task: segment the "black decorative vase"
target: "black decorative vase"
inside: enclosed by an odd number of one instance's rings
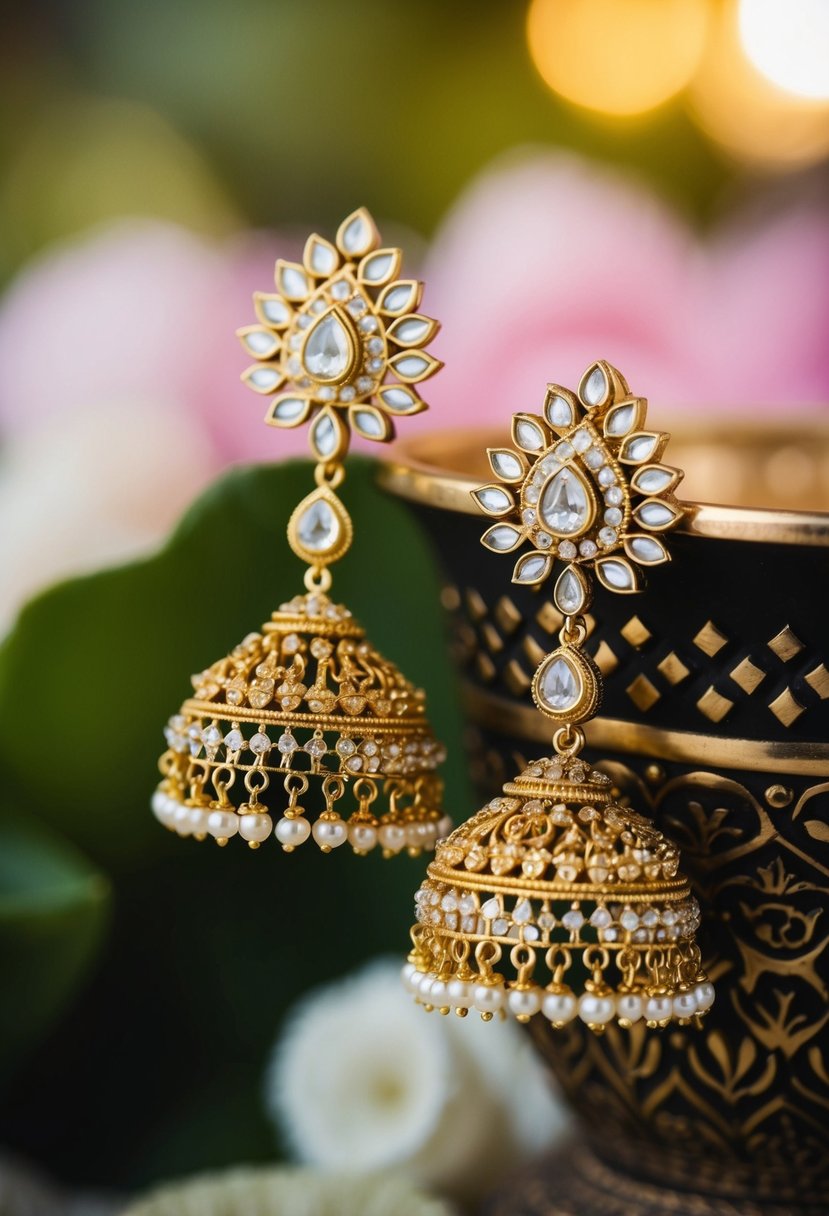
[[[598,1037],[577,1021],[556,1032],[539,1014],[529,1026],[537,1049],[567,1094],[579,1118],[576,1145],[518,1176],[484,1208],[489,1216],[705,1216],[812,1216],[829,1212],[829,612],[829,514],[814,509],[829,498],[829,438],[812,434],[801,440],[754,432],[673,440],[670,459],[687,470],[684,498],[728,497],[734,503],[765,502],[765,507],[690,505],[684,524],[672,540],[673,563],[652,573],[645,596],[596,595],[588,647],[607,679],[603,715],[586,729],[591,755],[682,850],[682,862],[702,907],[701,949],[718,997],[702,1029],[675,1027],[662,1032],[611,1025]],[[504,562],[477,544],[485,525],[468,492],[489,479],[483,453],[505,437],[468,432],[428,436],[398,449],[381,473],[385,487],[409,501],[436,544],[446,573],[445,601],[452,614],[476,782],[483,801],[495,794],[505,778],[549,746],[549,725],[532,707],[527,693],[536,662],[553,646],[561,621],[548,593],[510,584]]]

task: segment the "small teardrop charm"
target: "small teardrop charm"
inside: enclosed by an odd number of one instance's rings
[[[591,659],[581,650],[565,644],[544,658],[536,671],[532,683],[532,694],[538,708],[554,720],[575,723],[586,720],[596,712],[601,695],[601,677]]]
[[[355,365],[359,344],[351,323],[345,313],[336,307],[323,314],[308,331],[302,350],[301,362],[308,375],[318,383],[327,384],[337,384],[347,379]]]
[[[338,560],[351,544],[352,524],[346,509],[336,495],[324,486],[315,490],[299,503],[292,515],[288,527],[288,539],[293,552],[304,561],[312,565],[325,565]]]

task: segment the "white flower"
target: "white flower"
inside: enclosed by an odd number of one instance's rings
[[[267,1079],[266,1102],[300,1160],[326,1168],[361,1172],[401,1166],[417,1181],[468,1198],[489,1189],[504,1173],[549,1143],[567,1119],[549,1090],[541,1064],[534,1059],[523,1032],[510,1023],[488,1024],[422,1012],[402,988],[397,964],[383,962],[309,995],[294,1012],[276,1049]]]
[[[321,1176],[310,1170],[241,1168],[221,1173],[201,1176],[165,1186],[130,1205],[121,1216],[451,1216],[451,1210],[443,1202],[416,1192],[407,1181],[393,1176],[366,1178],[332,1175]]]

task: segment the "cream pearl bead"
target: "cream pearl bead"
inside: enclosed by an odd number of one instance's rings
[[[675,1017],[679,1019],[686,1019],[691,1017],[697,1012],[697,999],[694,991],[689,991],[676,994],[673,999],[673,1012]]]
[[[449,835],[453,829],[454,825],[452,820],[447,814],[438,821],[437,828],[437,839],[443,838]]]
[[[436,977],[432,972],[420,974],[416,982],[416,988],[417,994],[422,1001],[429,1003],[429,996],[432,986],[436,979]]]
[[[198,835],[203,835],[207,833],[207,827],[208,813],[202,809],[197,807],[191,807],[189,810],[189,821],[191,834]]]
[[[535,989],[512,989],[508,995],[507,1002],[509,1011],[518,1019],[528,1019],[538,1012],[541,1006],[541,994]]]
[[[312,832],[314,839],[321,849],[328,851],[340,846],[346,841],[348,833],[345,823],[340,819],[320,819],[313,823]]]
[[[406,845],[406,830],[402,825],[394,824],[383,824],[378,831],[378,837],[380,844],[383,848],[392,852],[398,852]]]
[[[632,1023],[641,1019],[644,1013],[642,997],[634,993],[622,993],[617,995],[616,1000],[616,1009],[618,1017]]]
[[[178,834],[182,836],[191,834],[192,830],[189,814],[190,808],[182,804],[178,804],[172,817],[172,824]]]
[[[209,814],[207,821],[207,830],[211,836],[221,839],[228,839],[234,836],[239,831],[239,816],[234,812],[215,810]]]
[[[277,839],[285,848],[292,849],[304,843],[308,838],[311,832],[310,822],[302,816],[297,816],[292,818],[286,817],[281,818],[275,825],[274,832]]]
[[[604,1025],[613,1018],[615,1011],[615,1002],[611,996],[600,996],[593,993],[583,993],[579,1000],[578,1009],[578,1017],[587,1024],[596,1025]]]
[[[353,824],[348,827],[348,839],[355,851],[364,852],[369,852],[376,846],[378,837],[376,829],[370,824]]]
[[[446,982],[437,978],[432,984],[429,995],[430,1003],[437,1008],[443,1008],[449,1005],[448,996],[448,986]]]
[[[153,794],[151,800],[151,808],[153,813],[158,820],[163,823],[165,819],[167,796],[160,790],[156,790]]]
[[[673,1010],[673,1004],[671,998],[663,995],[650,997],[646,1002],[644,1012],[646,1020],[650,1022],[659,1022],[667,1020],[672,1016]]]
[[[413,989],[413,979],[418,973],[415,964],[407,962],[401,970],[401,980],[405,988],[411,992]]]
[[[504,999],[504,991],[500,985],[491,985],[479,984],[474,988],[473,999],[475,1008],[484,1013],[494,1013],[501,1009]]]
[[[715,998],[715,992],[714,985],[707,980],[697,985],[696,989],[697,1005],[700,1012],[708,1010],[713,1005]]]
[[[457,979],[453,979],[448,983],[447,992],[450,1004],[454,1007],[468,1009],[473,1002],[472,991],[471,987],[467,982]]]
[[[271,834],[272,824],[270,816],[262,812],[252,812],[239,816],[239,833],[247,842],[261,843]]]
[[[542,1002],[542,1012],[551,1022],[564,1024],[572,1020],[576,1013],[577,1002],[575,997],[572,993],[564,992],[552,992],[544,995]]]

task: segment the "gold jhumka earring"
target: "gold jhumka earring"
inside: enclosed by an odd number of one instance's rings
[[[282,604],[267,623],[193,680],[194,692],[166,727],[167,748],[160,762],[162,778],[151,803],[158,820],[182,836],[213,837],[222,846],[236,834],[255,849],[273,833],[287,853],[312,837],[324,853],[346,842],[360,855],[379,847],[385,855],[431,848],[452,826],[441,810],[443,784],[435,771],[445,756],[426,719],[424,694],[373,648],[347,608],[330,601],[331,567],[352,543],[352,522],[337,492],[343,482],[351,429],[365,438],[383,442],[394,437],[395,420],[428,408],[414,387],[442,365],[423,349],[439,329],[437,322],[417,312],[423,284],[400,277],[401,250],[379,247],[379,236],[368,211],[359,208],[341,224],[334,244],[313,233],[306,242],[302,263],[276,262],[276,291],[253,296],[259,322],[238,331],[244,349],[257,360],[241,377],[255,392],[273,397],[265,421],[277,427],[295,427],[307,421],[317,487],[294,509],[287,527],[291,550],[306,564],[305,592]],[[301,801],[316,794],[321,812],[312,824]]]
[[[682,473],[659,462],[669,435],[645,429],[646,400],[632,396],[622,376],[604,361],[587,369],[577,395],[557,385],[548,386],[542,416],[516,413],[511,431],[515,447],[488,450],[489,462],[498,481],[473,493],[480,510],[495,520],[482,536],[483,546],[496,553],[511,553],[527,542],[533,547],[516,560],[513,583],[538,586],[550,577],[557,559],[563,563],[552,594],[564,621],[557,648],[541,660],[531,685],[535,706],[554,723],[553,754],[533,761],[492,801],[440,843],[416,898],[417,918],[404,980],[422,1006],[448,1013],[510,1014],[525,1022],[538,1013],[559,1028],[577,1017],[598,1033],[614,1018],[624,1027],[642,1019],[651,1027],[687,1022],[705,1013],[715,999],[695,939],[700,910],[680,871],[678,851],[647,819],[614,800],[610,779],[580,757],[585,739],[581,726],[598,712],[602,696],[602,675],[583,647],[594,576],[611,593],[633,593],[643,588],[642,568],[669,561],[663,535],[682,517],[673,493]]]

